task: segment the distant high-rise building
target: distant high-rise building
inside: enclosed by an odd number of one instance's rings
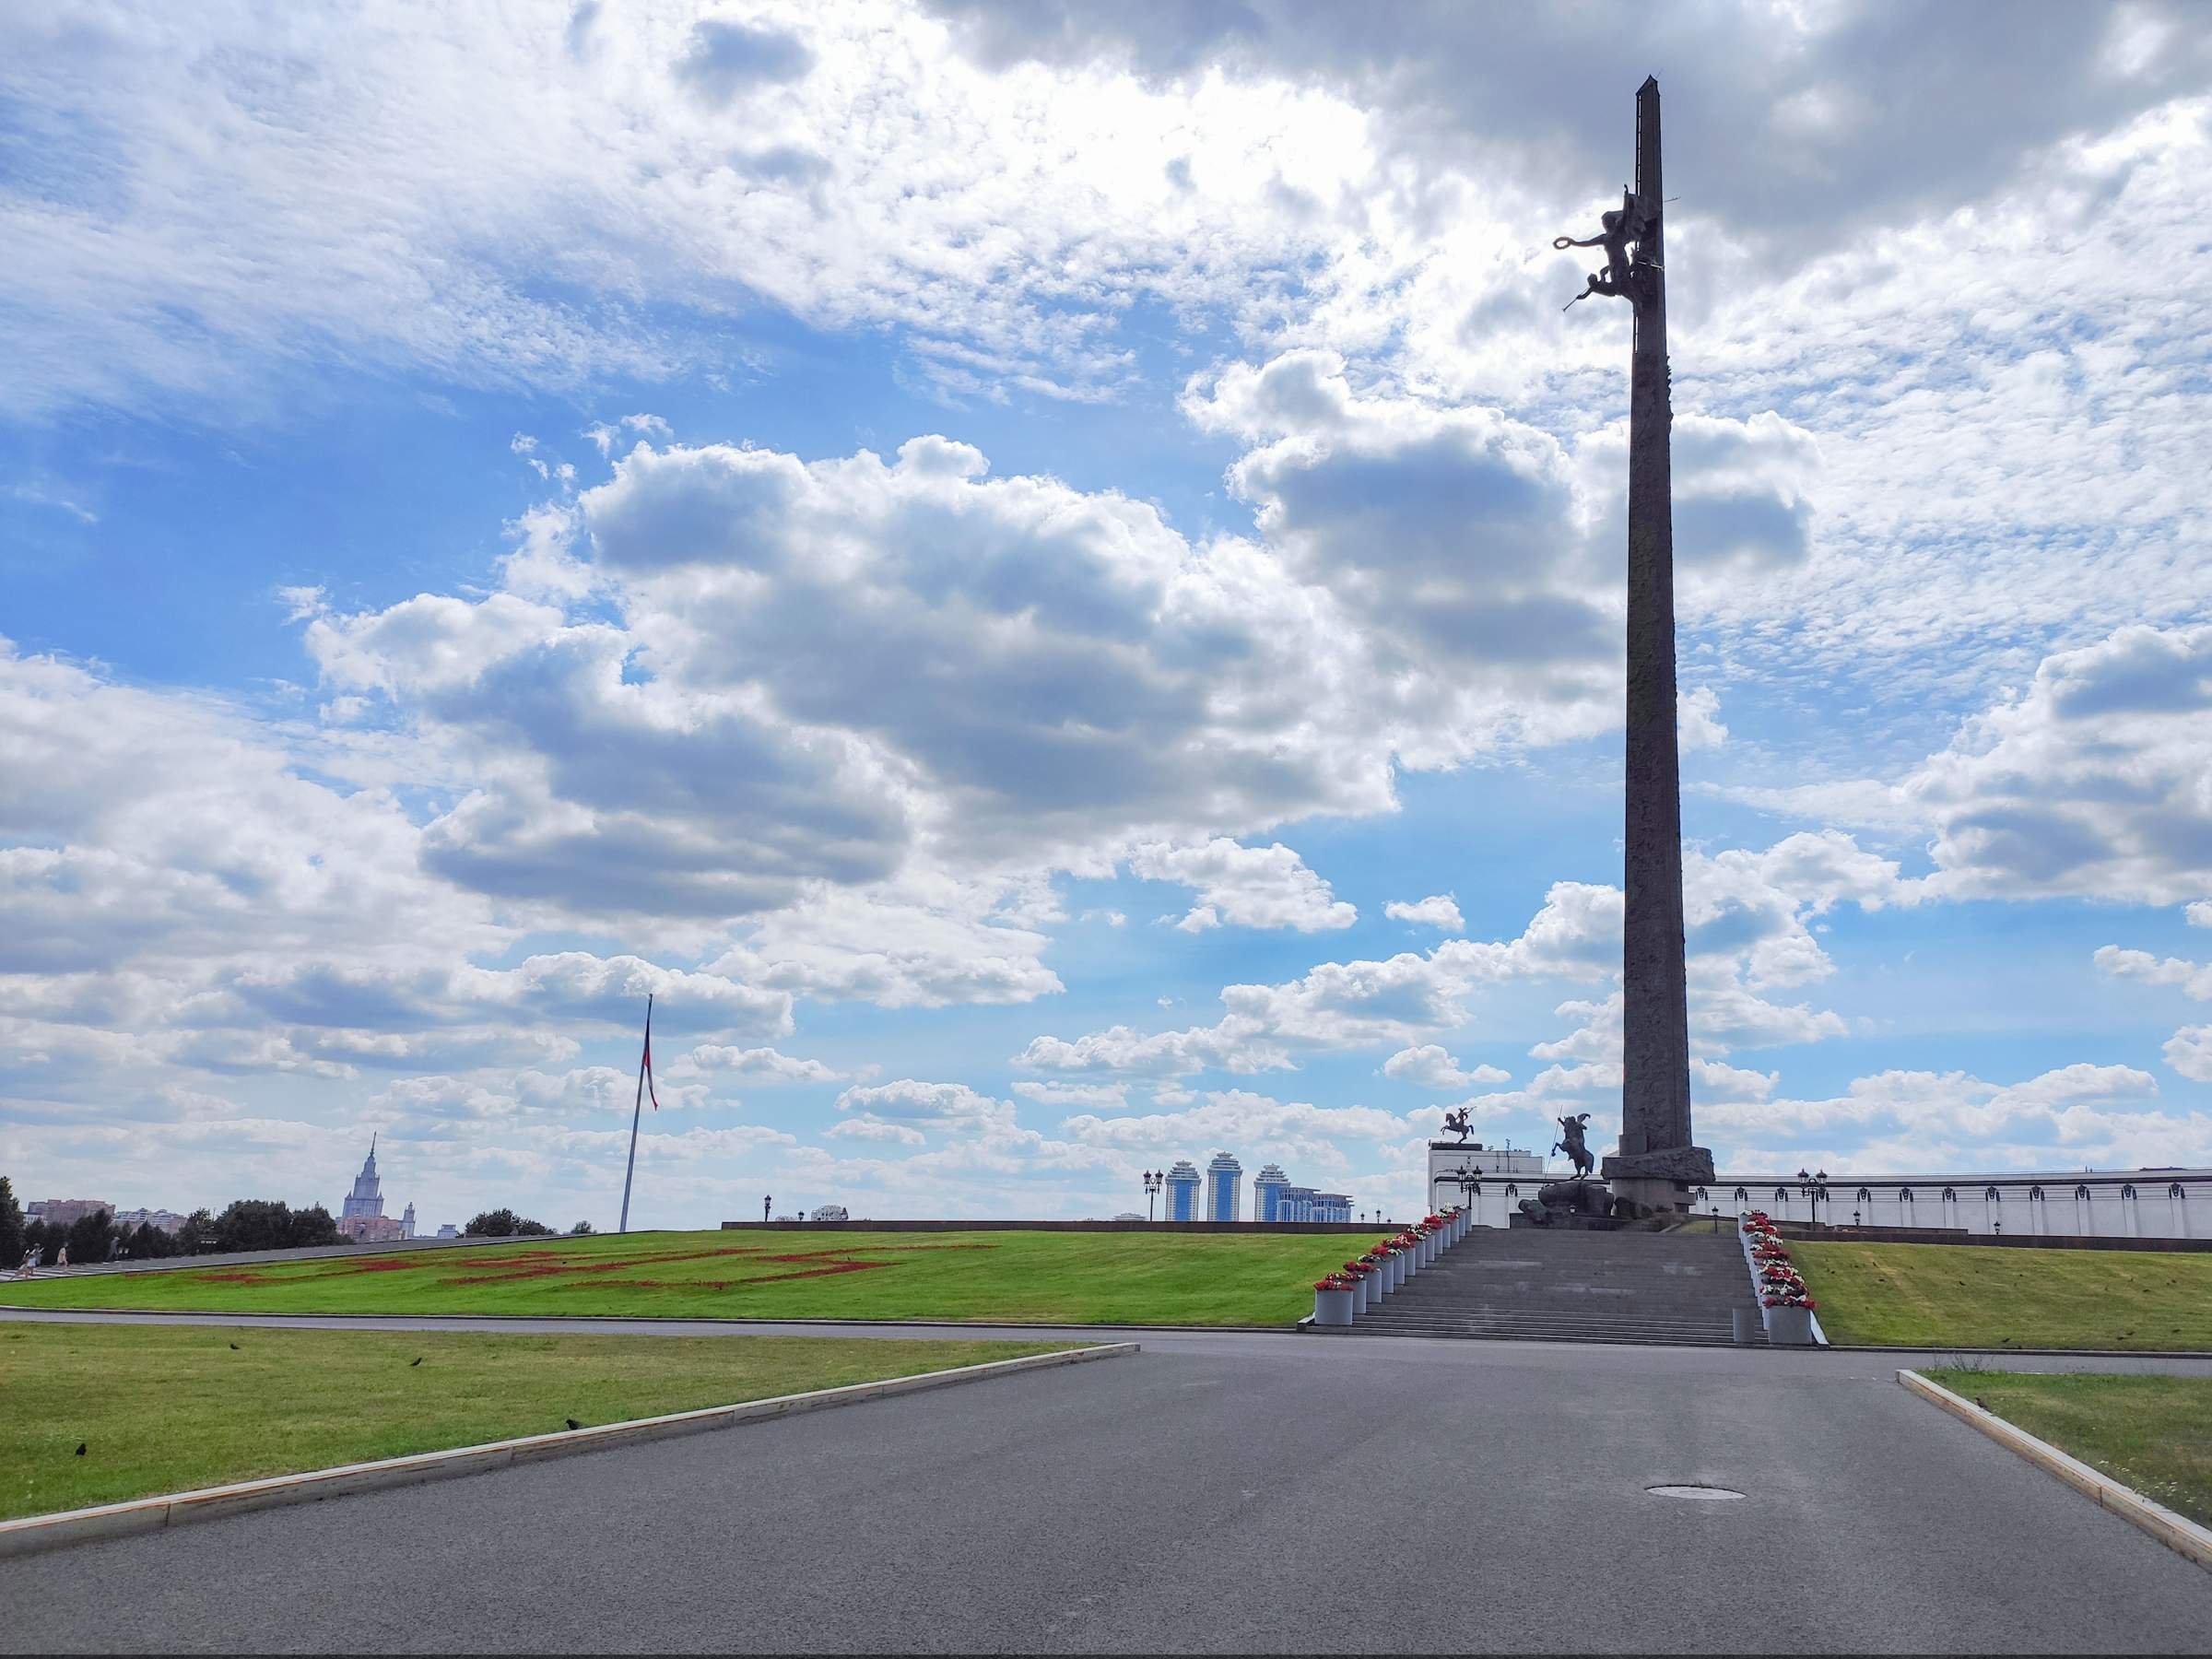
[[[1289,1184],[1287,1176],[1278,1165],[1270,1163],[1264,1166],[1254,1179],[1254,1221],[1275,1222],[1285,1218],[1280,1213],[1282,1193]]]
[[[113,1212],[111,1219],[120,1231],[134,1231],[141,1225],[148,1225],[157,1230],[173,1234],[182,1228],[189,1218],[165,1209],[143,1208]]]
[[[1165,1219],[1171,1222],[1194,1221],[1200,1218],[1200,1190],[1202,1179],[1198,1169],[1187,1159],[1178,1159],[1166,1172]]]
[[[415,1206],[410,1202],[405,1208],[401,1221],[401,1237],[405,1240],[411,1240],[416,1237],[417,1226]]]
[[[42,1220],[49,1229],[70,1227],[88,1215],[106,1211],[112,1220],[115,1206],[107,1200],[55,1198],[31,1202],[27,1206],[26,1220]]]
[[[1206,1169],[1207,1204],[1207,1220],[1217,1222],[1232,1222],[1240,1219],[1241,1164],[1228,1151],[1218,1151]]]
[[[1352,1220],[1352,1199],[1349,1194],[1317,1191],[1310,1187],[1286,1184],[1277,1189],[1278,1212],[1275,1218],[1280,1222],[1345,1223]]]
[[[382,1217],[381,1183],[376,1166],[375,1156],[376,1137],[372,1135],[372,1145],[350,1193],[342,1203],[342,1218]]]
[[[372,1135],[372,1146],[348,1195],[343,1201],[341,1216],[337,1219],[338,1231],[357,1242],[393,1242],[410,1235],[403,1222],[384,1216],[375,1157],[376,1138]]]

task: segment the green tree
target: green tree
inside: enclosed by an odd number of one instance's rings
[[[213,1249],[224,1253],[277,1250],[331,1244],[341,1239],[335,1221],[321,1205],[295,1213],[281,1200],[236,1200],[208,1224],[217,1241]]]
[[[289,1247],[300,1248],[336,1243],[343,1239],[335,1220],[324,1206],[318,1205],[292,1214],[288,1233]]]
[[[80,1265],[106,1262],[116,1234],[111,1213],[103,1208],[80,1217],[68,1228],[65,1241],[72,1263]]]
[[[154,1225],[151,1221],[141,1221],[123,1248],[123,1253],[135,1262],[159,1262],[162,1257],[179,1254],[178,1241]]]
[[[23,1214],[8,1178],[0,1175],[0,1269],[12,1269],[19,1264],[26,1251]]]
[[[587,1220],[580,1220],[570,1230],[571,1236],[582,1236],[594,1234],[594,1230],[592,1224]]]
[[[471,1219],[464,1230],[465,1234],[481,1237],[554,1236],[552,1229],[537,1221],[518,1216],[512,1208],[503,1206],[497,1209],[482,1212]]]
[[[280,1249],[289,1244],[290,1211],[282,1201],[241,1199],[230,1203],[214,1221],[217,1251],[224,1253]]]

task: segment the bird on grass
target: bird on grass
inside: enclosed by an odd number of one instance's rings
[[[579,1420],[572,1418],[564,1418],[567,1429],[571,1430],[578,1430],[582,1426]]]
[[[229,1346],[231,1351],[240,1351],[240,1346],[235,1342],[230,1342]]]
[[[418,1367],[422,1362],[422,1357],[418,1357],[410,1361],[410,1368]]]
[[[88,1444],[81,1441],[76,1449],[75,1455],[81,1457],[86,1455],[88,1451]]]

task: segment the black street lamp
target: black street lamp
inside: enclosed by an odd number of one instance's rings
[[[764,1195],[763,1202],[763,1221],[765,1225],[771,1218],[771,1212],[772,1205],[772,1194]]]
[[[1147,1222],[1154,1220],[1154,1207],[1156,1196],[1164,1187],[1164,1171],[1147,1171],[1142,1174],[1143,1184],[1147,1199]]]
[[[1825,1171],[1810,1171],[1801,1169],[1798,1174],[1801,1194],[1806,1198],[1810,1208],[1811,1225],[1817,1228],[1818,1224],[1818,1207],[1819,1203],[1830,1196]]]

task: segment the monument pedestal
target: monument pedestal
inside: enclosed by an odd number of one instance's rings
[[[1615,1197],[1637,1207],[1632,1213],[1663,1215],[1691,1212],[1694,1208],[1693,1187],[1709,1186],[1716,1180],[1711,1151],[1692,1146],[1636,1153],[1617,1153],[1603,1159],[1603,1176]]]

